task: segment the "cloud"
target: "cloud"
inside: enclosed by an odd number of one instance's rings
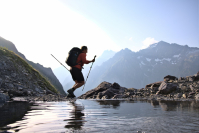
[[[143,41],[141,42],[145,45],[142,46],[142,49],[144,49],[148,47],[152,44],[159,42],[153,38],[149,37],[148,37]]]
[[[130,37],[129,39],[131,42],[132,38],[132,37]]]

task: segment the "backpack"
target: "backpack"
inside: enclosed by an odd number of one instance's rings
[[[65,61],[67,65],[72,67],[73,66],[77,65],[79,63],[76,63],[78,57],[81,52],[82,52],[81,49],[77,48],[78,47],[74,47],[69,51],[68,56],[66,59],[66,61]]]

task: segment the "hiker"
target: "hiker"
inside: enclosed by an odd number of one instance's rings
[[[85,84],[84,78],[82,72],[81,73],[84,64],[88,64],[92,62],[95,62],[95,58],[91,61],[86,60],[86,53],[88,52],[88,48],[86,46],[82,46],[80,50],[81,50],[81,52],[78,57],[76,62],[77,64],[77,65],[70,67],[70,72],[72,76],[72,77],[75,82],[74,86],[71,89],[67,90],[67,91],[71,97],[77,97],[74,95],[74,91],[78,88]]]

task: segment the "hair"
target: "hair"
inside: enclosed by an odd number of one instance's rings
[[[81,49],[81,51],[87,50],[87,46],[82,46]]]

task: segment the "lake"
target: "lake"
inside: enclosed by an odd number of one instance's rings
[[[110,133],[129,133],[127,132],[136,133],[199,133],[199,101],[163,101],[141,100],[134,101],[114,100],[83,100],[79,99],[75,101],[59,102],[37,102],[33,103],[21,102],[10,102],[0,105],[0,132],[9,133],[16,132],[27,133],[38,132],[55,133],[68,132],[87,133],[91,132]]]

